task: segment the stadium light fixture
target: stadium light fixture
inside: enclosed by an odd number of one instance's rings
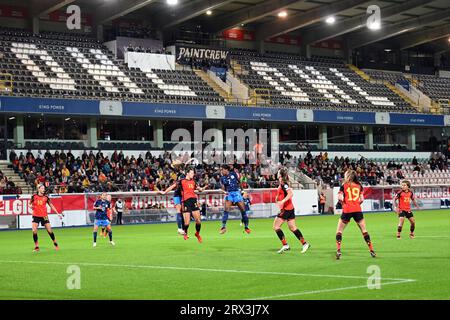
[[[177,5],[178,4],[178,0],[167,0],[167,4],[173,6],[173,5]]]
[[[334,16],[329,16],[331,17],[326,18],[326,20],[325,20],[327,24],[334,24],[336,20]]]
[[[450,36],[448,39],[449,43],[450,41]]]
[[[392,50],[388,48],[384,49],[385,52],[391,52]]]
[[[206,15],[211,15],[212,13],[212,11],[211,10],[207,10],[206,13]]]
[[[286,11],[282,11],[278,13],[278,16],[279,18],[283,18],[287,17],[287,12]]]
[[[15,116],[11,117],[10,116],[9,120],[14,120],[15,118]]]

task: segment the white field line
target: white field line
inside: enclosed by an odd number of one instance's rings
[[[437,236],[439,235],[433,236],[425,236],[427,235],[423,236],[419,235],[420,236],[415,236],[415,238],[450,238],[450,236]]]
[[[317,290],[311,291],[306,291],[295,293],[293,293],[278,295],[262,297],[259,297],[247,299],[244,300],[267,300],[271,299],[284,298],[296,296],[315,294],[333,292],[337,291],[341,291],[357,289],[368,288],[367,284],[365,285],[355,286],[330,289]],[[381,288],[382,286],[398,284],[412,282],[416,281],[411,279],[407,279],[405,280],[391,282],[383,283],[380,284]]]
[[[241,270],[225,269],[200,268],[192,267],[159,266],[149,265],[140,265],[118,264],[95,263],[85,262],[68,262],[46,261],[26,261],[4,260],[0,260],[0,263],[25,264],[38,264],[61,265],[76,265],[81,266],[104,267],[132,268],[147,269],[177,270],[190,271],[218,272],[219,273],[236,273],[260,275],[272,275],[289,276],[312,277],[322,277],[340,279],[338,278],[347,279],[367,279],[367,276],[332,275],[326,274],[314,274],[298,273],[282,272],[260,271]],[[371,278],[372,279],[406,282],[416,281],[413,279],[389,278]]]

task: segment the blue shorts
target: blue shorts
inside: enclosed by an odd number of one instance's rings
[[[225,196],[225,200],[230,201],[233,203],[238,203],[242,201],[243,201],[243,199],[242,195],[240,191],[230,191],[226,197]]]
[[[110,221],[108,220],[98,220],[96,219],[94,223],[96,226],[105,227],[109,226],[110,225]]]
[[[174,195],[173,199],[174,205],[181,205],[181,197],[177,197],[179,196],[175,197]]]

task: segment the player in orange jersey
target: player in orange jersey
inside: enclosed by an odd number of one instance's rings
[[[278,173],[279,186],[275,200],[280,210],[280,212],[275,219],[273,224],[273,228],[283,245],[281,249],[277,252],[280,253],[290,250],[289,245],[286,240],[283,232],[281,227],[286,221],[290,230],[291,230],[301,243],[303,247],[301,253],[305,253],[310,247],[309,243],[305,241],[301,232],[297,227],[295,221],[295,211],[294,206],[292,202],[293,193],[289,183],[289,178],[287,169],[282,168]]]
[[[196,223],[196,231],[195,235],[200,243],[203,241],[200,235],[201,225],[201,216],[198,201],[198,197],[195,191],[203,191],[203,188],[199,187],[194,179],[195,172],[193,168],[190,168],[185,171],[186,176],[178,182],[180,185],[182,200],[182,206],[184,222],[184,239],[187,240],[188,238],[188,230],[191,218],[191,214],[194,218]]]
[[[336,259],[340,259],[341,255],[342,255],[341,250],[342,235],[343,231],[351,219],[352,217],[357,224],[369,248],[371,256],[376,257],[370,237],[367,231],[364,217],[362,213],[361,205],[364,199],[363,196],[363,188],[359,182],[355,170],[346,170],[344,177],[344,184],[342,185],[338,194],[338,198],[342,205],[343,212],[338,222],[336,237],[337,248]]]
[[[58,244],[56,241],[55,236],[52,230],[47,211],[47,203],[53,211],[62,219],[63,215],[59,213],[55,207],[51,202],[50,198],[45,194],[45,185],[39,185],[38,188],[37,193],[32,196],[30,203],[30,205],[33,211],[32,218],[32,228],[33,238],[35,245],[34,252],[39,252],[40,250],[38,242],[38,235],[37,233],[39,225],[40,224],[45,227],[49,235],[53,242],[55,249],[59,250]]]
[[[398,214],[399,218],[399,222],[397,232],[397,239],[401,239],[401,233],[403,225],[405,218],[409,219],[410,225],[410,238],[412,239],[414,238],[415,224],[415,219],[411,210],[411,201],[417,209],[419,206],[415,198],[414,194],[411,190],[411,182],[405,179],[402,183],[402,190],[397,193],[394,199],[394,207]]]

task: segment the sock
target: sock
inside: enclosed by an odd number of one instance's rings
[[[246,212],[242,212],[241,215],[242,213],[242,220],[241,220],[244,224],[245,228],[247,229],[249,224],[249,220],[248,216]]]
[[[182,215],[179,213],[177,213],[176,217],[177,225],[179,229],[183,229],[183,222]]]
[[[373,251],[373,246],[371,242],[369,234],[366,231],[364,234],[363,232],[364,239],[366,242],[370,250]]]
[[[109,240],[112,241],[112,231],[113,230],[109,231],[108,236],[109,234]]]
[[[101,230],[101,235],[104,235],[105,233],[105,229],[103,226]]]
[[[228,219],[229,213],[226,211],[224,211],[222,219],[222,228],[225,228],[226,226],[227,221]]]
[[[199,234],[201,229],[201,223],[196,223],[196,227],[195,225],[196,229],[196,233]]]
[[[337,250],[341,250],[342,234],[343,233],[338,233],[337,232],[336,237]]]
[[[398,226],[397,232],[398,231],[397,235],[399,238],[402,231],[402,226]]]
[[[53,232],[49,233],[48,233],[53,242],[55,246],[57,246],[57,242],[55,240],[55,236]]]
[[[55,237],[53,232],[49,233],[48,233],[50,237],[53,241],[55,241]]]
[[[184,225],[183,229],[186,235],[188,234],[188,232],[189,224],[185,225]]]
[[[36,247],[40,246],[38,244],[38,237],[37,233],[35,233],[37,234],[33,233],[33,239],[35,244],[35,248]]]
[[[97,239],[97,231],[95,231],[94,233],[93,231],[94,243],[95,243]]]
[[[413,233],[414,233],[415,227],[415,223],[412,223],[410,227],[410,232]]]
[[[305,241],[301,232],[299,229],[295,229],[297,230],[293,231],[294,235],[299,239],[303,246],[306,242],[307,241]]]
[[[275,230],[275,231],[281,241],[283,245],[287,245],[287,240],[286,242],[285,237],[283,231],[280,229],[279,229]]]

